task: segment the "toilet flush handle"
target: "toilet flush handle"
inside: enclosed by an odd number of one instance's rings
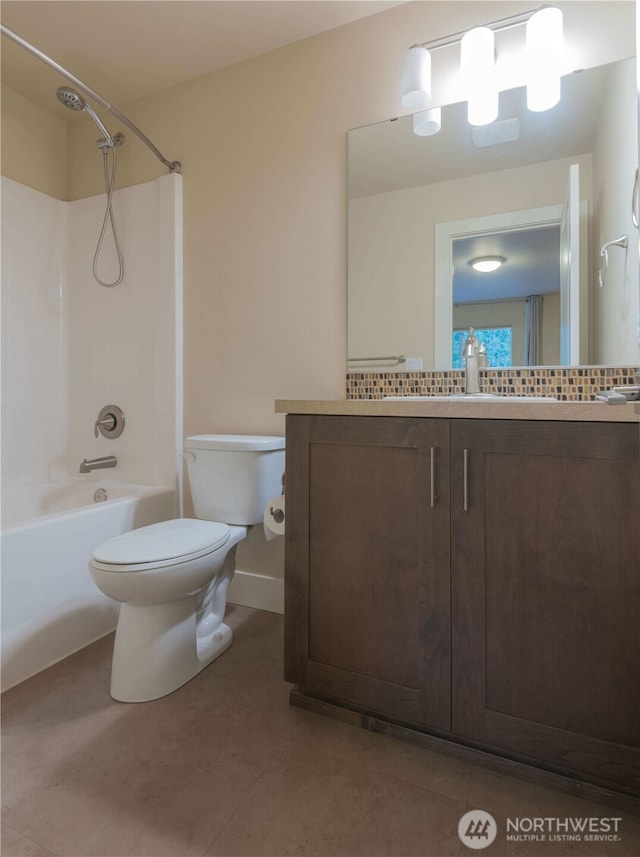
[[[196,458],[196,457],[195,453],[188,451],[190,452],[187,452],[179,453],[179,457],[186,459],[190,459],[195,462]]]

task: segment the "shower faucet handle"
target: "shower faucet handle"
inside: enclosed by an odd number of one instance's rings
[[[111,413],[105,417],[96,421],[94,425],[94,432],[96,439],[99,435],[99,431],[103,426],[108,432],[112,431],[115,427],[117,421],[115,416]]]
[[[101,433],[105,438],[112,439],[119,437],[124,430],[125,420],[123,411],[116,405],[107,405],[100,410],[98,417],[94,424],[94,432],[96,439]]]

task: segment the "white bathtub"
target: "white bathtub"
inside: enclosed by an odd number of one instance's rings
[[[94,548],[102,541],[129,530],[175,516],[175,491],[166,488],[112,483],[96,475],[89,479],[74,478],[67,481],[3,492],[2,501],[1,589],[2,601],[2,690],[7,689],[113,630],[117,622],[118,605],[100,593],[90,577],[88,563]],[[94,502],[94,493],[100,489],[106,490],[108,500]]]

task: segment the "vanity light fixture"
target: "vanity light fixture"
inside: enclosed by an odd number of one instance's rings
[[[494,32],[488,27],[476,27],[469,31],[462,37],[460,47],[460,73],[467,100],[467,114],[469,124],[476,126],[488,125],[498,117],[498,90],[495,63],[495,45]]]
[[[469,263],[473,268],[475,270],[482,273],[491,273],[499,269],[506,260],[505,257],[497,256],[485,256],[472,259]]]
[[[553,7],[543,7],[528,20],[526,26],[526,45],[525,49],[527,85],[527,106],[532,111],[544,111],[553,107],[559,102],[561,93],[561,72],[563,37],[563,17],[560,9]]]
[[[494,34],[526,23],[525,53],[528,107],[533,111],[543,111],[559,102],[562,53],[562,13],[559,8],[546,6],[497,20],[478,27],[412,46],[403,56],[401,103],[407,109],[423,111],[430,106],[432,91],[431,68],[431,54],[434,50],[461,44],[460,68],[468,99],[468,121],[475,126],[480,126],[493,122],[498,116],[498,84],[495,61]],[[414,119],[414,130],[419,135],[422,119]]]
[[[410,48],[403,57],[402,78],[402,96],[401,100],[404,107],[411,109],[420,109],[428,106],[431,99],[431,54],[425,47],[416,45]]]

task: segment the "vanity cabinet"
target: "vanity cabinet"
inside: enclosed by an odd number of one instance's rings
[[[285,575],[285,676],[300,692],[390,723],[640,798],[640,479],[637,424],[396,417],[293,415],[287,417],[287,517]]]
[[[449,730],[451,723],[450,694],[449,421],[306,416],[287,417],[287,510],[286,547],[285,605],[286,679],[316,694],[411,724]]]
[[[458,419],[452,422],[452,732],[484,747],[497,748],[522,761],[549,766],[571,776],[582,777],[612,788],[628,787],[640,795],[640,486],[638,425]]]

